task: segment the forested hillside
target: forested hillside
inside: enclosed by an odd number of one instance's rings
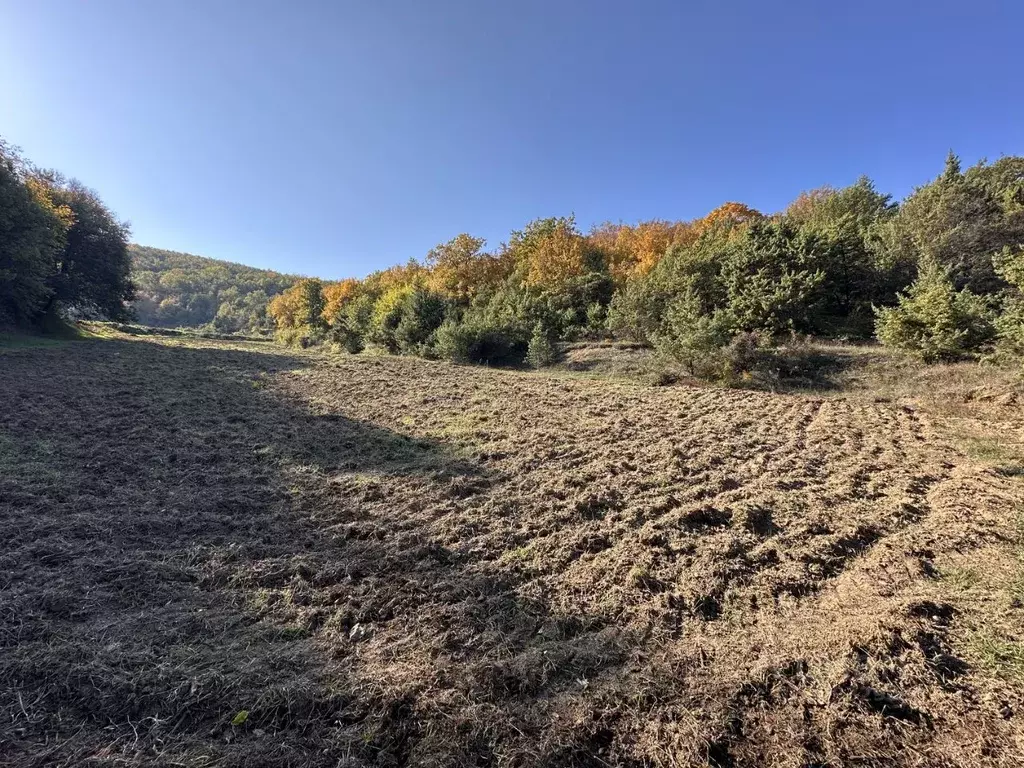
[[[136,287],[136,299],[133,305],[138,322],[148,325],[170,327],[207,327],[225,333],[239,332],[256,333],[271,330],[273,325],[266,312],[270,298],[296,283],[297,277],[204,257],[133,244],[129,249],[132,261],[132,279]]]

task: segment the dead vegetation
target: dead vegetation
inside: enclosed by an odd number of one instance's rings
[[[469,368],[409,359],[282,353],[265,345],[170,337],[120,337],[0,354],[0,760],[5,765],[364,766],[1016,766],[1024,762],[1024,585],[1019,524],[1024,482],[1016,470],[1022,423],[1015,404],[975,397],[957,417],[1007,453],[997,460],[976,453],[951,427],[951,414],[901,395],[788,395]]]

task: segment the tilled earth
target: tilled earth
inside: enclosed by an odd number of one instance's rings
[[[1024,679],[989,666],[975,650],[993,614],[1022,630],[1001,651],[1024,638],[1024,603],[961,585],[949,575],[983,570],[990,578],[1020,585],[1015,536],[1024,480],[971,462],[914,405],[685,387],[665,388],[402,359],[286,352],[269,345],[122,338],[0,353],[0,763],[5,765],[488,766],[1016,766],[1024,764]]]

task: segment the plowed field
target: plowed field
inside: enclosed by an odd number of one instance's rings
[[[1024,479],[968,458],[915,403],[783,395],[686,386],[664,387],[388,358],[287,352],[270,345],[122,337],[0,354],[0,759],[3,765],[487,766],[1015,766],[1024,764],[1024,597],[1017,538]],[[1021,434],[1012,413],[1002,429]]]

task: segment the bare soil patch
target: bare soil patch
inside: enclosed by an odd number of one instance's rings
[[[417,360],[287,352],[264,345],[156,337],[126,337],[0,354],[0,756],[4,765],[465,766],[1015,766],[1024,763],[1024,609],[1017,523],[1024,479],[963,451],[927,412],[905,403],[640,384],[466,367]]]

